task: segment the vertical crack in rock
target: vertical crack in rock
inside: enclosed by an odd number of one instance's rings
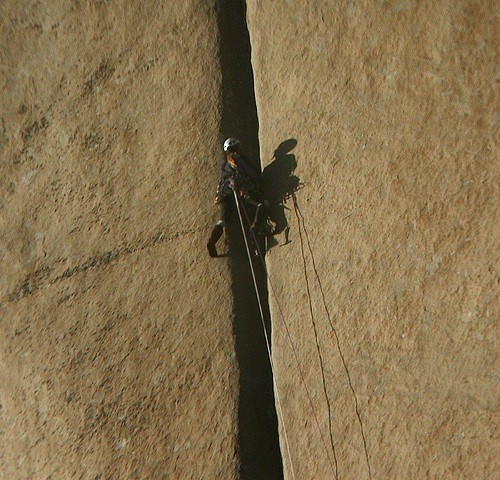
[[[232,277],[232,290],[234,297],[234,328],[240,377],[239,390],[239,438],[240,478],[244,480],[269,479],[283,479],[282,461],[279,446],[278,425],[275,407],[272,374],[249,265],[237,214],[234,208],[228,222],[230,260]],[[235,137],[241,140],[243,151],[256,165],[260,165],[259,154],[258,125],[251,60],[251,47],[246,21],[246,6],[244,0],[216,0],[216,6],[220,39],[220,58],[222,74],[222,103],[221,142],[228,137]],[[256,261],[258,285],[264,308],[266,326],[270,329],[267,283],[264,268]]]

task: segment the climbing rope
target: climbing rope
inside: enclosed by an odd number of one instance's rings
[[[295,474],[286,427],[281,403],[275,376],[274,365],[271,352],[270,342],[265,323],[263,308],[258,287],[253,263],[248,240],[244,224],[240,206],[240,200],[237,192],[233,191],[241,226],[253,280],[256,295],[258,303],[261,320],[265,338],[267,351],[270,363],[271,370],[278,411],[283,428],[284,436],[289,460],[292,477],[295,480]],[[256,241],[257,249],[258,245]]]
[[[314,272],[318,283],[323,305],[326,315],[328,321],[335,338],[338,352],[341,359],[348,382],[354,401],[355,411],[359,425],[367,467],[369,480],[372,479],[371,465],[370,463],[366,437],[360,411],[358,398],[353,386],[350,372],[346,362],[345,357],[341,348],[339,335],[333,324],[328,306],[326,300],[324,290],[320,279],[307,229],[305,227],[305,220],[299,206],[294,192],[292,196],[294,207],[299,229],[299,234],[301,238],[301,244],[303,243],[301,231],[303,229],[311,259]]]
[[[261,250],[256,235],[252,229],[251,232],[257,252],[263,266],[268,283],[275,298],[275,302],[282,319],[286,334],[291,346],[292,350],[299,372],[300,377],[306,393],[311,410],[313,414],[318,431],[333,475],[336,480],[338,477],[338,468],[335,453],[332,445],[332,449],[334,456],[334,461],[330,458],[329,450],[326,444],[326,441],[320,427],[319,419],[314,408],[312,398],[306,383],[305,378],[292,337],[287,324],[285,315],[281,306],[278,300],[277,294],[266,266],[264,256]],[[247,225],[250,226],[250,220],[247,212],[243,204],[242,209],[246,218]],[[237,201],[238,212],[240,215],[240,222],[241,220],[240,207]],[[247,245],[247,251],[249,255],[249,262],[250,260],[250,253]],[[242,229],[245,231],[242,223]]]

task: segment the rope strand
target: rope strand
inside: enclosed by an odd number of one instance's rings
[[[340,339],[337,330],[333,324],[323,288],[319,275],[316,264],[308,233],[305,227],[305,219],[299,207],[295,194],[292,194],[293,203],[300,231],[300,221],[302,222],[302,226],[306,237],[308,248],[319,287],[323,304],[329,324],[334,335],[339,355],[341,359],[347,378],[350,389],[352,393],[355,405],[355,410],[360,429],[368,472],[368,476],[369,480],[372,479],[371,465],[370,463],[366,437],[359,407],[358,398],[353,386],[350,372],[340,345]]]

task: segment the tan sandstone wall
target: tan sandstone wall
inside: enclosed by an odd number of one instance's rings
[[[493,479],[498,471],[498,368],[495,321],[498,317],[498,18],[494,1],[285,1],[261,2],[250,0],[248,9],[263,166],[274,166],[273,175],[288,175],[285,166],[296,160],[296,174],[305,185],[295,197],[304,220],[296,216],[292,200],[286,202],[291,243],[285,244],[285,234],[267,256],[274,293],[271,297],[274,349],[278,384],[296,479]],[[281,425],[281,444],[287,479],[293,479]],[[296,148],[291,141],[272,155],[284,140],[296,138]]]
[[[219,152],[220,88],[217,21],[212,2],[192,0],[180,2],[78,1],[39,2],[8,0],[0,2],[0,187],[0,479],[142,479],[235,478],[237,474],[237,371],[233,336],[231,288],[227,263],[209,261],[204,245],[213,217],[212,198]]]

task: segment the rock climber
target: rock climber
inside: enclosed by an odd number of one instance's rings
[[[261,175],[257,168],[240,151],[240,143],[238,139],[234,138],[228,138],[223,145],[223,149],[225,153],[224,160],[221,165],[220,177],[215,200],[215,204],[219,205],[220,213],[220,219],[214,227],[207,244],[208,251],[211,257],[218,257],[216,245],[223,232],[226,225],[228,213],[234,199],[233,191],[236,191],[245,202],[256,207],[255,219],[251,227],[254,233],[260,234],[265,233],[265,211],[267,207],[267,202],[263,199],[262,194]]]

